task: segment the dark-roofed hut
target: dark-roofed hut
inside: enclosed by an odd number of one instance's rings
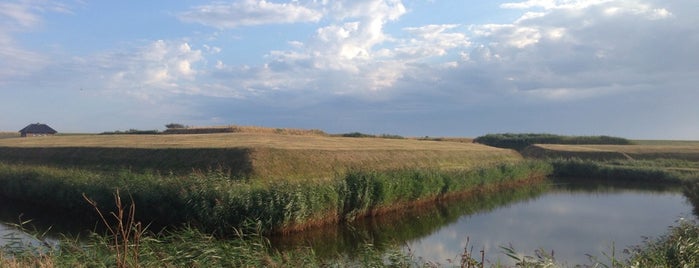
[[[57,133],[57,131],[45,124],[37,123],[33,124],[30,124],[18,132],[20,132],[22,137],[42,136],[53,135]]]

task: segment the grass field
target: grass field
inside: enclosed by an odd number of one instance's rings
[[[477,191],[533,178],[541,179],[549,173],[547,165],[525,161],[516,151],[471,143],[406,139],[355,138],[314,135],[256,133],[240,133],[153,135],[79,135],[2,139],[0,146],[0,194],[15,200],[49,200],[46,206],[55,205],[62,209],[79,210],[86,214],[82,192],[106,204],[113,189],[126,189],[141,206],[144,217],[164,224],[190,222],[209,230],[222,230],[232,226],[240,226],[247,219],[261,220],[266,230],[286,230],[303,229],[313,225],[343,221],[396,209],[409,204],[428,202],[469,191]]]
[[[21,135],[17,132],[4,132],[0,131],[0,139],[9,138],[16,138],[20,136]]]
[[[260,243],[245,245],[217,243],[210,233],[230,233],[255,222],[262,232],[282,232],[308,229],[318,225],[342,222],[466,194],[501,191],[540,181],[555,168],[568,170],[575,176],[582,174],[601,174],[616,178],[625,174],[634,179],[641,175],[654,180],[661,177],[662,182],[687,181],[689,202],[699,203],[699,183],[693,183],[699,157],[699,142],[675,142],[643,141],[633,145],[536,145],[528,152],[530,157],[545,158],[570,157],[612,161],[565,160],[527,161],[516,151],[474,144],[462,139],[437,139],[431,140],[333,137],[332,136],[264,133],[239,133],[160,135],[77,135],[29,138],[0,138],[0,194],[15,202],[25,202],[58,211],[73,211],[82,218],[95,213],[82,197],[82,193],[103,205],[113,203],[114,190],[119,189],[139,206],[134,218],[165,224],[181,224],[202,229],[186,229],[175,232],[145,235],[142,243],[122,239],[125,251],[132,255],[114,253],[119,238],[116,234],[100,236],[89,246],[61,247],[56,255],[36,257],[31,250],[21,258],[4,258],[0,253],[0,264],[14,265],[16,259],[37,266],[36,261],[51,262],[46,267],[79,264],[90,266],[106,266],[132,263],[179,266],[353,266],[384,266],[387,260],[384,253],[359,253],[365,262],[332,264],[318,263],[313,251],[300,251],[279,255]],[[691,235],[686,245],[696,246],[696,227],[690,226],[680,230]],[[398,256],[403,262],[395,266],[424,266],[407,256]],[[638,251],[655,260],[664,261],[671,258]],[[657,166],[659,171],[645,169],[650,164]],[[670,242],[676,245],[673,232]]]
[[[490,151],[494,149],[484,146],[458,142],[429,141],[406,139],[358,138],[305,135],[286,135],[262,133],[221,133],[217,134],[191,134],[169,135],[87,135],[53,136],[29,138],[19,138],[0,141],[0,146],[23,147],[86,147],[151,148],[220,148],[243,147],[259,147],[281,149],[309,149],[332,150],[387,150],[392,149],[415,150],[453,150]]]
[[[386,170],[405,168],[467,169],[500,163],[521,161],[522,157],[512,150],[500,149],[472,143],[405,139],[361,138],[334,137],[314,135],[287,135],[260,133],[223,133],[219,134],[145,135],[81,135],[0,139],[0,161],[87,167],[93,166],[158,170],[163,172],[176,171],[190,172],[194,169],[204,170],[221,168],[237,176],[261,178],[307,178],[332,177],[349,169]]]
[[[631,160],[675,159],[680,160],[695,161],[699,161],[699,142],[689,142],[685,141],[681,142],[667,141],[647,141],[640,144],[628,145],[571,145],[549,144],[539,144],[533,145],[525,149],[522,153],[525,157],[544,158],[569,158],[574,157],[583,159],[598,160],[626,159]]]

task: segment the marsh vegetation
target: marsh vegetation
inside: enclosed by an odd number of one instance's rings
[[[244,266],[318,266],[355,264],[378,266],[392,263],[401,266],[430,266],[430,262],[392,247],[383,248],[369,242],[360,247],[358,257],[340,256],[331,260],[319,257],[315,250],[304,247],[280,253],[268,243],[264,235],[302,231],[316,226],[354,222],[362,218],[388,214],[410,207],[432,206],[446,200],[485,195],[539,183],[552,173],[559,177],[651,182],[674,187],[684,187],[685,194],[696,207],[699,184],[695,155],[698,150],[690,145],[668,149],[667,145],[565,145],[570,147],[532,144],[532,138],[521,144],[543,149],[527,156],[544,160],[526,160],[516,151],[451,140],[434,140],[333,137],[323,134],[269,133],[265,130],[257,133],[240,132],[211,134],[149,135],[103,135],[61,136],[32,139],[1,139],[0,145],[0,196],[6,199],[64,212],[93,226],[104,219],[117,220],[116,225],[105,224],[96,230],[100,235],[91,235],[85,248],[72,238],[64,240],[65,246],[47,251],[21,250],[11,257],[0,257],[6,263],[47,263],[58,266],[82,263],[100,265],[118,264],[147,266],[158,262],[175,266],[223,265]],[[109,211],[130,213],[129,205],[113,207],[116,190],[136,206],[132,217],[112,217]],[[454,264],[475,265],[483,264],[484,258],[466,251]],[[517,261],[544,264],[554,259],[543,254],[537,258],[523,258]],[[691,233],[692,224],[677,226]],[[600,155],[622,155],[618,158],[594,157]],[[94,210],[105,211],[100,218]],[[642,249],[652,248],[650,241]]]

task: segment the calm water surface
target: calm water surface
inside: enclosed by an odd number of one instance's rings
[[[448,264],[450,260],[458,260],[465,247],[476,256],[483,249],[489,262],[503,261],[510,262],[501,252],[500,246],[512,245],[517,251],[532,256],[535,250],[541,248],[554,252],[555,259],[572,264],[589,264],[587,253],[606,260],[602,252],[611,253],[614,246],[617,257],[624,258],[623,249],[643,242],[643,237],[656,237],[663,234],[681,218],[696,219],[692,212],[693,208],[679,189],[668,189],[651,186],[629,186],[588,184],[584,186],[558,183],[507,191],[498,195],[480,196],[419,209],[410,209],[394,215],[365,220],[348,225],[317,228],[312,231],[281,237],[272,237],[273,246],[283,250],[299,246],[311,246],[321,256],[333,257],[342,254],[351,256],[368,242],[379,248],[397,245],[412,254],[437,263]],[[0,221],[17,222],[18,209],[8,209],[12,204],[0,203]],[[8,241],[2,238],[11,232],[8,226],[0,224],[0,247]]]
[[[466,247],[475,256],[480,256],[480,251],[484,250],[488,261],[510,263],[510,259],[501,253],[501,246],[511,245],[519,252],[534,257],[536,249],[554,250],[554,258],[569,265],[590,263],[587,254],[596,256],[603,261],[608,259],[602,253],[611,254],[613,248],[617,258],[624,259],[623,249],[643,243],[643,237],[657,237],[666,233],[669,226],[674,225],[681,219],[697,219],[692,213],[693,208],[679,189],[662,189],[652,186],[586,185],[557,184],[546,187],[510,191],[496,197],[479,197],[403,214],[389,219],[379,219],[356,224],[348,228],[333,228],[272,240],[281,248],[302,245],[310,245],[320,254],[331,256],[344,253],[349,255],[364,243],[401,245],[405,251],[433,262],[449,265],[449,260],[458,260]]]
[[[533,256],[536,249],[542,248],[548,251],[554,250],[554,255],[557,260],[565,260],[570,264],[588,264],[587,253],[605,260],[602,252],[611,253],[614,247],[618,256],[627,256],[621,253],[622,249],[643,243],[643,236],[656,237],[662,234],[680,218],[693,218],[691,212],[692,208],[681,193],[673,192],[660,193],[624,190],[601,193],[552,191],[532,200],[515,203],[488,212],[462,216],[455,222],[441,228],[428,236],[411,240],[407,242],[409,248],[415,255],[438,261],[457,259],[469,238],[474,254],[484,249],[492,262],[506,257],[500,253],[499,246],[512,244],[518,251]]]

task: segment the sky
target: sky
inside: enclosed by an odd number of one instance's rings
[[[46,123],[60,132],[97,132],[134,129],[164,129],[169,122],[192,126],[243,125],[320,129],[330,133],[357,132],[411,136],[452,136],[473,137],[491,133],[516,132],[574,135],[608,135],[639,139],[699,139],[699,7],[694,0],[541,0],[513,1],[419,0],[297,0],[173,1],[5,0],[0,3],[0,131],[16,131],[31,123]]]

